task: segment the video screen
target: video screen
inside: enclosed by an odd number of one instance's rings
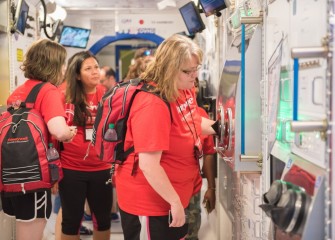
[[[17,20],[17,23],[16,28],[19,32],[23,34],[25,33],[27,17],[28,17],[29,7],[25,0],[23,0],[21,6],[19,16]],[[20,7],[19,5],[18,7]]]
[[[90,29],[68,26],[63,26],[63,27],[59,41],[60,44],[67,47],[84,48],[87,46],[89,38],[91,31]]]
[[[179,10],[182,16],[186,26],[190,35],[194,35],[196,33],[201,31],[205,29],[205,26],[197,9],[193,1],[191,1],[180,8]]]
[[[223,9],[227,8],[227,6],[225,2],[225,0],[199,0],[199,1],[201,5],[203,10],[204,10],[206,17],[207,17],[216,13]]]

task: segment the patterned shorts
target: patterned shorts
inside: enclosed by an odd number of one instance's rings
[[[187,209],[188,221],[189,226],[188,231],[188,233],[185,239],[188,240],[198,240],[198,232],[200,228],[201,222],[201,216],[200,197],[200,192],[199,192],[191,198],[189,205]]]

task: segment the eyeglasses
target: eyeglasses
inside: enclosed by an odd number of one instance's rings
[[[195,68],[197,69],[191,70],[181,70],[182,72],[189,76],[190,76],[194,73],[198,72],[200,70],[201,66],[202,65],[200,65]]]

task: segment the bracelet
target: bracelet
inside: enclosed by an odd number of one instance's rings
[[[214,190],[215,192],[216,188],[214,187],[208,187],[207,191],[208,190]]]

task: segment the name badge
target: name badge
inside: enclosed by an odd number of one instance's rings
[[[93,128],[85,128],[85,140],[87,141],[91,141],[92,139],[93,132]]]

